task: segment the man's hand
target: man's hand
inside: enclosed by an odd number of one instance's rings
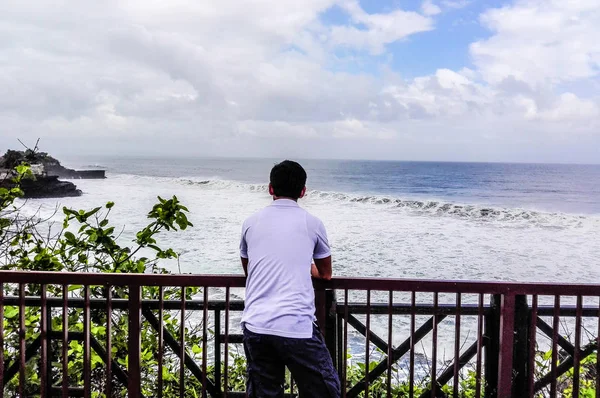
[[[332,276],[332,265],[331,256],[321,259],[315,259],[314,262],[311,266],[311,276],[321,279],[327,280],[331,280]]]
[[[312,263],[311,266],[311,276],[314,278],[320,278],[319,272],[314,263]]]
[[[247,278],[248,275],[248,270],[247,272],[248,262],[248,258],[241,257],[241,261],[244,273]]]

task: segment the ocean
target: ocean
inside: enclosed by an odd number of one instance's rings
[[[501,164],[369,161],[301,160],[308,173],[308,194],[299,204],[323,220],[328,231],[333,257],[335,275],[368,277],[563,282],[600,282],[600,165]],[[118,228],[123,228],[122,242],[130,241],[146,223],[146,215],[159,196],[168,197],[175,195],[188,207],[194,227],[185,231],[161,234],[159,242],[163,247],[171,247],[181,254],[180,262],[166,264],[173,272],[233,274],[241,273],[238,248],[242,221],[249,215],[270,203],[267,187],[270,168],[277,160],[269,159],[135,158],[90,157],[83,159],[65,159],[62,164],[76,168],[106,168],[108,178],[104,180],[74,180],[83,193],[81,197],[30,201],[28,207],[42,207],[42,212],[49,214],[59,205],[86,210],[113,200],[116,204],[109,220]]]
[[[327,229],[332,249],[334,275],[354,277],[419,278],[441,280],[528,281],[590,283],[600,282],[600,166],[511,164],[301,160],[308,173],[308,195],[299,201],[301,205],[322,219]],[[158,244],[163,248],[171,247],[180,254],[180,260],[162,263],[173,272],[215,274],[240,274],[239,243],[242,221],[272,201],[267,192],[268,176],[275,159],[212,159],[91,157],[84,159],[62,159],[66,166],[80,169],[103,168],[107,170],[107,180],[74,180],[84,195],[74,198],[30,200],[25,208],[33,213],[41,206],[41,216],[48,216],[59,210],[52,220],[62,220],[60,206],[89,210],[110,201],[116,202],[110,216],[123,244],[133,241],[136,232],[147,224],[146,214],[157,201],[157,196],[168,197],[175,195],[189,208],[194,227],[184,231],[161,233]],[[449,318],[441,323],[438,339],[438,351],[453,352],[455,332],[453,320]],[[477,317],[462,316],[461,321],[461,344],[472,344],[476,337]],[[427,373],[432,344],[429,334],[416,352],[421,376]],[[410,333],[410,318],[395,317],[393,343],[397,346]],[[355,362],[364,360],[364,339],[350,328],[349,345]],[[387,341],[387,316],[371,316],[371,329]],[[373,291],[372,302],[388,302],[387,294]],[[417,302],[431,303],[432,294],[417,293]],[[441,294],[440,303],[455,304],[455,295]],[[409,295],[397,292],[393,302],[409,303]],[[352,291],[350,301],[365,301],[364,292]],[[462,303],[477,303],[477,295],[462,295]],[[232,315],[232,330],[240,329],[238,313]],[[597,319],[584,321],[589,330],[596,330]],[[243,289],[234,289],[232,299],[244,298]],[[213,288],[210,295],[221,299],[223,291]],[[553,297],[540,297],[540,304],[551,304]],[[428,317],[417,316],[417,326]],[[568,297],[560,303],[573,303]],[[401,369],[408,366],[404,357]],[[540,337],[540,345],[549,343]]]

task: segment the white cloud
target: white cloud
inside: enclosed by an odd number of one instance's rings
[[[515,5],[492,9],[481,15],[481,22],[495,34],[488,39],[471,44],[471,50],[475,63],[486,80],[492,83],[498,83],[509,76],[533,84],[556,84],[562,82],[597,77],[600,71],[600,2],[593,0],[573,0],[569,1],[555,0],[519,0]]]
[[[424,0],[421,6],[421,9],[424,15],[431,16],[439,14],[442,12],[441,8],[432,1],[434,0]]]
[[[388,13],[368,14],[363,10],[357,0],[345,0],[340,4],[351,16],[355,26],[334,26],[331,30],[331,43],[335,46],[348,46],[360,50],[367,50],[374,54],[381,54],[385,49],[385,45],[405,38],[413,34],[433,29],[433,22],[430,18],[411,11],[396,10]]]
[[[582,122],[586,120],[593,120],[600,117],[600,105],[593,101],[581,99],[572,93],[564,93],[555,99],[546,107],[541,109],[534,99],[521,96],[516,96],[515,101],[525,109],[525,118],[528,120],[540,120],[552,122],[568,122],[573,121],[578,122]]]
[[[293,137],[305,139],[312,139],[318,137],[316,129],[312,126],[304,124],[295,124],[282,121],[273,121],[269,122],[253,120],[245,120],[237,123],[237,129],[240,134],[256,137],[276,138],[287,137]]]
[[[454,117],[459,116],[465,116],[470,113],[484,111],[492,104],[494,94],[493,90],[471,80],[465,75],[446,69],[440,69],[432,76],[420,77],[403,85],[388,86],[385,91],[393,96],[396,101],[409,112],[410,118]]]
[[[343,119],[345,120],[336,121],[333,125],[333,137],[338,138],[346,138],[353,139],[358,138],[362,139],[367,138],[371,138],[381,140],[388,140],[394,138],[396,134],[389,128],[383,127],[375,123],[364,122],[353,118]]]
[[[460,9],[466,7],[472,3],[472,0],[442,0],[441,3],[444,7],[454,9]]]
[[[473,44],[470,50],[475,64],[472,69],[450,70],[440,65],[435,73],[408,79],[387,67],[361,72],[358,60],[348,68],[332,53],[342,46],[369,60],[368,54],[385,54],[390,43],[419,37],[412,35],[435,28],[431,15],[466,2],[424,1],[420,13],[395,8],[371,15],[353,0],[312,0],[284,3],[277,0],[251,0],[240,6],[240,0],[170,1],[150,0],[66,1],[4,0],[0,6],[0,147],[13,146],[17,137],[31,141],[40,136],[46,151],[75,148],[88,152],[162,153],[166,148],[175,153],[244,156],[352,157],[487,160],[558,160],[568,138],[586,154],[593,143],[600,147],[600,98],[598,91],[600,4],[596,1],[549,1],[519,0],[513,5],[486,11],[480,21],[491,30],[491,37]],[[352,20],[346,25],[328,26],[321,19],[322,13],[333,6],[342,8]],[[548,147],[549,156],[538,152],[540,147]]]

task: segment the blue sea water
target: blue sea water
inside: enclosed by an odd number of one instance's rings
[[[543,164],[477,163],[373,161],[339,160],[299,160],[308,172],[308,188],[332,192],[381,195],[396,199],[426,200],[435,199],[460,204],[475,204],[504,207],[517,207],[546,211],[579,214],[600,214],[600,165]],[[183,158],[131,158],[100,157],[92,159],[70,161],[78,167],[105,167],[109,173],[178,178],[183,177],[210,177],[253,184],[267,183],[270,168],[279,160],[271,159],[221,159]]]
[[[332,250],[335,276],[466,280],[600,283],[600,166],[560,165],[301,160],[308,173],[308,194],[299,204],[322,219],[327,229]],[[58,205],[87,210],[113,200],[116,204],[110,215],[111,224],[123,231],[119,239],[126,245],[147,224],[146,215],[159,195],[165,198],[175,194],[189,209],[194,227],[184,231],[160,234],[158,245],[171,247],[180,254],[180,262],[162,263],[175,272],[218,274],[240,274],[239,243],[242,221],[272,201],[267,191],[268,174],[276,159],[125,158],[98,157],[62,160],[66,166],[78,168],[103,168],[107,170],[107,180],[74,180],[83,193],[82,197],[33,201],[27,204],[33,210],[52,215]],[[439,330],[439,347],[453,348],[454,331]],[[410,326],[404,318],[394,322],[395,340],[407,334]],[[465,337],[474,338],[475,319],[463,319],[461,325]],[[371,326],[381,336],[386,336],[387,321],[373,318]],[[350,347],[360,353],[365,345],[356,335]],[[386,302],[387,298],[373,293],[372,300]],[[477,297],[464,295],[463,302],[476,302]],[[358,292],[353,292],[353,301],[365,300]],[[454,297],[439,297],[451,304]],[[408,298],[401,296],[394,299],[397,303]],[[233,293],[242,298],[241,290]],[[425,294],[425,303],[432,298]]]
[[[516,164],[301,160],[308,173],[308,195],[300,201],[301,205],[324,221],[330,238],[336,275],[373,277],[529,281],[600,282],[600,166]],[[107,180],[75,180],[84,193],[82,197],[38,201],[50,213],[59,205],[87,209],[112,201],[117,203],[111,214],[111,222],[124,230],[121,239],[128,241],[146,224],[145,216],[159,195],[166,197],[176,195],[189,209],[194,228],[179,233],[162,235],[160,243],[181,253],[180,263],[170,265],[175,272],[212,273],[240,273],[238,241],[242,222],[249,215],[270,203],[267,187],[269,171],[277,159],[137,158],[98,157],[94,158],[62,160],[67,166],[79,168],[101,167],[107,170]]]

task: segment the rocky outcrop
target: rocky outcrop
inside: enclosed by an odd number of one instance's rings
[[[21,189],[23,190],[25,198],[51,198],[72,197],[81,196],[82,192],[72,182],[66,181],[60,181],[57,176],[36,176],[36,180],[24,179],[21,183]]]
[[[45,198],[50,198],[73,197],[79,196],[83,193],[72,182],[66,181],[60,181],[57,176],[50,176],[34,175],[35,179],[25,178],[21,181],[20,187],[24,194],[24,198],[30,199]],[[14,172],[5,170],[0,170],[0,188],[13,188],[15,185],[13,181]]]
[[[45,153],[28,150],[23,152],[9,150],[4,156],[0,158],[0,187],[11,188],[14,186],[12,179],[14,175],[14,168],[24,162],[30,165],[34,178],[24,178],[20,185],[25,198],[54,198],[79,196],[83,193],[72,182],[59,180],[59,178],[105,178],[103,170],[94,170],[86,177],[86,172],[82,175],[77,171],[65,168],[61,165],[59,161]]]
[[[0,168],[12,169],[23,162],[30,164],[34,173],[46,176],[54,176],[65,179],[105,179],[105,170],[77,170],[66,168],[56,159],[44,152],[36,152],[29,149],[25,151],[20,151],[8,150],[4,156],[0,158]]]
[[[57,176],[58,178],[73,179],[102,179],[106,178],[105,174],[105,170],[77,170],[69,169],[59,165],[58,167],[54,166],[46,166],[45,171],[48,176]]]

